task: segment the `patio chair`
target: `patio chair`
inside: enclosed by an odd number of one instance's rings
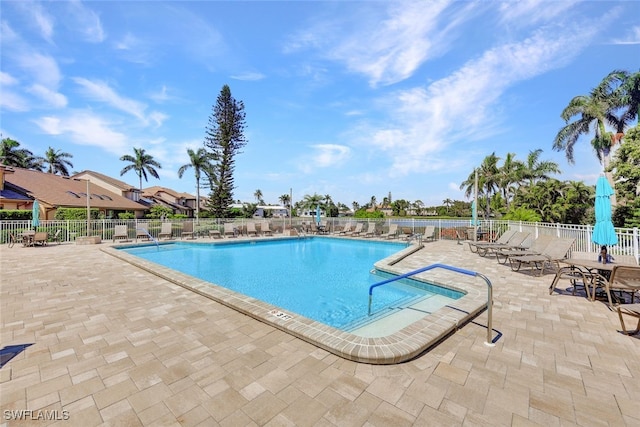
[[[116,240],[121,240],[125,242],[129,242],[128,234],[127,225],[115,225],[114,230],[113,238],[113,242],[116,242]]]
[[[640,266],[630,266],[616,265],[613,269],[609,280],[605,281],[605,285],[609,306],[617,311],[621,323],[622,333],[629,335],[637,334],[640,330],[640,303],[633,303],[633,299],[636,293],[640,291]],[[638,319],[638,323],[635,330],[629,332],[625,327],[623,315],[627,315]],[[612,295],[613,291],[627,292],[631,294],[631,303],[623,303],[621,299],[616,299],[615,304]]]
[[[479,248],[485,248],[490,247],[496,245],[503,245],[508,243],[510,238],[518,231],[514,229],[509,229],[503,233],[495,242],[478,241],[474,241],[467,239],[467,241],[469,248],[472,253],[478,253]]]
[[[484,245],[477,245],[476,250],[477,254],[484,257],[489,254],[493,254],[497,251],[506,250],[523,249],[527,249],[527,241],[530,241],[531,234],[528,232],[520,231],[516,231],[509,239],[507,243],[501,244],[497,243],[488,243]]]
[[[342,228],[342,229],[334,231],[333,235],[345,235],[353,230],[353,226],[351,222],[347,222]]]
[[[539,255],[544,251],[544,249],[556,239],[556,237],[551,235],[541,235],[534,239],[531,245],[528,249],[522,248],[515,248],[495,251],[496,257],[499,263],[506,264],[510,256]]]
[[[363,236],[366,238],[374,237],[376,232],[376,223],[374,222],[369,222],[368,225],[367,231],[365,232]]]
[[[59,244],[61,244],[63,238],[62,233],[62,229],[57,229],[53,236],[51,237],[50,241],[52,242],[56,242]]]
[[[258,236],[255,223],[251,222],[248,222],[246,226],[246,230],[247,236],[251,236],[252,235],[256,237]]]
[[[513,271],[519,271],[522,266],[529,266],[532,272],[534,268],[539,272],[540,277],[543,274],[547,265],[556,266],[556,273],[560,268],[559,263],[564,259],[565,259],[575,241],[575,238],[557,238],[554,244],[547,246],[541,254],[537,255],[531,255],[515,256],[509,257],[509,262],[510,266]]]
[[[360,235],[362,232],[363,231],[364,223],[360,222],[357,222],[355,226],[352,230],[345,233],[345,235],[353,237]]]
[[[143,228],[136,228],[136,235],[135,237],[136,243],[138,239],[148,240],[152,240],[152,238],[147,230]]]
[[[169,222],[169,223],[166,222],[161,224],[161,228],[160,232],[158,236],[159,239],[165,238],[166,239],[172,239],[173,237],[173,224]]]
[[[265,221],[261,223],[261,233],[265,236],[267,235],[272,236],[273,234],[272,230],[270,229],[270,225],[268,221]]]
[[[181,234],[181,239],[195,239],[194,234],[194,225],[192,221],[188,221],[183,223],[183,228]]]
[[[39,245],[43,246],[47,245],[48,237],[48,233],[46,232],[35,232],[34,236],[33,237],[33,244],[35,245]]]
[[[217,229],[212,229],[208,231],[208,234],[210,238],[214,238],[218,239],[223,237],[222,236],[220,230],[216,228]]]
[[[410,227],[402,227],[399,234],[397,235],[398,239],[407,240],[413,235],[412,231]]]
[[[234,223],[225,223],[224,226],[224,237],[237,237],[237,230]]]
[[[426,226],[423,235],[423,241],[426,240],[436,241],[435,240],[435,226]]]
[[[556,288],[560,280],[569,280],[573,295],[575,296],[577,288],[581,287],[585,289],[587,299],[591,299],[590,297],[589,288],[592,278],[591,272],[586,268],[572,264],[571,263],[570,265],[559,268],[549,288],[549,294],[552,295]],[[565,261],[576,260],[587,260],[592,259],[593,255],[592,253],[572,251],[570,257]],[[555,238],[552,238],[549,244],[554,244]]]
[[[393,239],[397,237],[398,229],[398,224],[393,223],[389,225],[389,229],[387,233],[382,233],[379,237],[383,239]]]

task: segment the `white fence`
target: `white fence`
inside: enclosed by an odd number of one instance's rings
[[[41,221],[37,231],[47,231],[51,237],[60,229],[62,242],[73,242],[77,236],[96,235],[107,241],[112,239],[115,225],[127,225],[130,238],[134,239],[138,230],[143,230],[157,239],[163,221],[146,219],[114,220],[100,219],[89,222],[90,233],[87,233],[87,220],[53,220]],[[549,234],[560,237],[571,237],[576,239],[573,250],[577,251],[598,253],[600,248],[591,241],[593,225],[579,225],[490,220],[480,222],[478,229],[484,234],[493,237],[497,236],[507,229],[515,228],[521,231],[529,231],[534,239],[542,234]],[[328,231],[340,229],[348,222],[375,222],[377,233],[387,232],[389,224],[394,223],[412,233],[421,233],[426,226],[434,226],[436,230],[436,240],[457,239],[456,231],[465,231],[471,229],[469,220],[437,219],[400,219],[370,220],[344,217],[336,218],[323,218]],[[258,224],[265,221],[269,222],[270,229],[277,233],[290,228],[307,227],[314,218],[279,218],[259,219],[251,218],[247,219],[168,219],[164,221],[173,223],[173,235],[179,238],[185,221],[194,222],[194,235],[198,237],[208,236],[211,229],[223,230],[223,223],[232,222],[241,233],[249,221]],[[636,260],[640,259],[640,234],[638,228],[615,228],[619,243],[608,250],[613,255],[633,255]],[[22,221],[0,221],[0,243],[7,243],[11,236],[21,236],[24,231],[33,230],[30,219]]]

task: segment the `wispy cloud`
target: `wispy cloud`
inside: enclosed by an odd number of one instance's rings
[[[99,15],[91,9],[87,7],[79,0],[73,0],[68,3],[69,14],[73,22],[69,25],[71,26],[82,34],[87,42],[96,43],[100,43],[104,41],[106,37]]]
[[[550,1],[548,0],[520,0],[515,2],[504,2],[500,3],[498,10],[502,24],[525,26],[526,25],[533,25],[546,22],[563,14],[580,1],[576,0]]]
[[[244,73],[233,75],[231,75],[231,78],[236,80],[247,81],[256,81],[264,79],[266,77],[264,74],[256,72],[244,72]]]
[[[640,26],[637,26],[630,28],[624,38],[620,38],[612,40],[612,44],[625,45],[633,45],[640,44]]]
[[[35,84],[28,88],[27,87],[27,91],[45,101],[50,106],[56,108],[62,108],[66,107],[67,103],[67,98],[62,94],[52,90],[42,85],[38,84]]]
[[[598,32],[596,24],[576,23],[575,27],[563,29],[561,33],[539,31],[517,43],[504,44],[488,50],[477,59],[468,62],[452,75],[434,82],[426,87],[419,87],[394,93],[385,103],[393,112],[391,116],[396,126],[372,127],[364,137],[367,142],[388,153],[392,160],[391,170],[396,174],[406,174],[447,166],[446,162],[439,163],[435,154],[452,145],[467,145],[473,141],[488,137],[500,129],[500,115],[496,113],[496,107],[505,91],[515,84],[563,66],[572,60]]]
[[[344,64],[350,72],[366,75],[371,86],[388,85],[407,79],[426,61],[440,55],[450,47],[447,37],[454,27],[461,23],[468,12],[463,8],[459,9],[457,18],[444,18],[451,1],[431,1],[429,2],[391,2],[381,11],[356,14],[329,24],[322,22],[294,35],[284,48],[285,54],[304,49],[314,49],[327,58]],[[382,17],[377,15],[384,12]]]
[[[308,156],[305,156],[299,164],[302,171],[306,173],[310,173],[320,168],[336,167],[344,163],[351,156],[351,149],[347,146],[335,144],[317,144],[311,146],[313,153]]]
[[[144,103],[128,98],[121,96],[106,83],[101,81],[94,81],[79,77],[76,77],[72,80],[80,86],[81,86],[86,96],[94,100],[105,103],[111,107],[129,114],[139,119],[144,125],[148,125],[150,122],[155,124],[156,126],[160,126],[167,116],[162,113],[154,111],[148,114],[145,113],[147,107]]]
[[[93,113],[81,111],[73,111],[68,114],[63,116],[47,116],[34,120],[37,126],[44,132],[50,135],[63,135],[76,144],[100,147],[109,152],[119,155],[127,151],[131,144],[131,140],[125,135],[110,128],[111,124]]]

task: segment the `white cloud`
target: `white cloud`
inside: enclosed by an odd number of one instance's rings
[[[41,130],[50,135],[62,135],[69,138],[73,142],[80,145],[91,146],[97,146],[109,152],[119,155],[128,150],[131,145],[131,140],[125,135],[110,128],[111,124],[100,117],[89,112],[76,111],[64,116],[47,116],[34,120]]]
[[[106,37],[100,18],[97,13],[87,7],[77,0],[69,1],[68,3],[69,16],[73,18],[69,25],[83,35],[86,41],[93,43],[101,43]]]
[[[256,81],[264,79],[266,77],[264,74],[256,72],[246,72],[236,75],[231,75],[231,78],[236,80],[247,81]]]
[[[38,53],[26,51],[16,55],[14,62],[29,74],[36,83],[51,88],[57,89],[62,77],[56,61],[50,56]]]
[[[571,8],[579,1],[575,0],[552,1],[544,0],[521,0],[514,2],[501,2],[498,10],[501,16],[502,23],[511,24],[518,23],[524,25],[533,25],[542,22],[546,22],[561,15],[566,13],[567,9]]]
[[[62,108],[66,107],[67,103],[67,98],[63,95],[44,86],[39,84],[34,84],[26,90],[31,93],[47,103],[50,106],[56,108]]]
[[[98,101],[103,102],[116,109],[127,113],[139,119],[145,126],[152,122],[156,127],[161,125],[167,116],[162,113],[154,111],[146,115],[145,111],[147,107],[145,104],[135,100],[121,96],[107,84],[101,81],[94,81],[79,77],[74,77],[73,81],[83,88],[86,95],[91,98]]]
[[[9,86],[18,84],[18,80],[10,74],[2,71],[0,71],[0,85],[4,85]]]
[[[29,102],[25,98],[20,95],[8,90],[3,89],[0,98],[0,108],[4,110],[12,111],[17,112],[24,112],[30,110]]]
[[[633,45],[640,44],[640,26],[635,26],[629,29],[628,29],[627,33],[624,38],[617,38],[612,41],[613,44],[626,45]]]
[[[447,161],[438,159],[436,155],[450,145],[463,144],[489,136],[500,130],[500,116],[495,111],[502,95],[513,85],[566,64],[582,50],[598,31],[594,25],[577,24],[574,28],[568,29],[561,34],[537,32],[520,42],[501,45],[487,51],[477,59],[468,62],[454,73],[427,86],[397,92],[385,102],[391,112],[396,125],[373,128],[363,135],[363,140],[388,154],[392,160],[391,170],[395,176],[447,167]]]
[[[338,166],[344,163],[351,155],[351,149],[346,146],[334,144],[318,144],[311,146],[313,153],[308,156],[304,156],[298,163],[302,171],[306,173],[310,173],[314,171],[318,168],[325,168]]]

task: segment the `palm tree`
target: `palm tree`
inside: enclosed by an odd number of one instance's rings
[[[254,193],[254,196],[259,204],[263,204],[263,199],[262,201],[263,194],[261,190],[260,189],[256,189]]]
[[[510,202],[514,193],[516,192],[518,183],[522,181],[524,166],[522,162],[515,160],[516,153],[507,153],[503,164],[498,171],[498,186],[505,203],[505,207],[507,211],[509,210]]]
[[[490,201],[497,188],[499,170],[497,165],[499,158],[493,153],[486,157],[479,168],[477,168],[478,176],[478,195],[482,196],[486,199],[486,203],[484,203],[485,212],[484,217],[486,220],[490,215]],[[469,197],[474,193],[475,177],[475,169],[464,182],[460,185],[460,189],[465,189],[465,196]]]
[[[376,210],[376,197],[374,196],[372,196],[370,200],[370,205],[372,209]]]
[[[284,194],[279,197],[279,201],[286,207],[288,207],[291,201],[290,195],[288,194]]]
[[[595,151],[598,159],[606,168],[609,164],[611,147],[620,140],[626,127],[637,115],[637,107],[631,107],[619,114],[625,108],[625,101],[629,101],[625,96],[626,82],[629,78],[629,74],[624,71],[616,70],[607,75],[598,86],[587,95],[580,95],[573,98],[560,115],[566,124],[557,134],[554,140],[553,149],[557,151],[565,151],[566,157],[569,163],[573,164],[574,160],[573,155],[574,146],[581,135],[594,134],[591,144]],[[614,127],[615,133],[607,131],[607,125]],[[578,116],[580,117],[571,123],[571,118]]]
[[[561,171],[557,163],[550,161],[540,161],[539,158],[543,150],[541,149],[537,149],[529,152],[524,168],[524,178],[529,181],[529,186],[531,186],[536,182],[540,180],[545,180],[550,178],[549,174],[559,174]]]
[[[196,218],[199,218],[200,196],[200,185],[201,173],[204,172],[208,175],[213,166],[212,164],[213,156],[203,148],[199,148],[195,153],[192,149],[187,149],[187,153],[189,157],[189,163],[181,166],[178,171],[178,177],[181,178],[188,168],[193,167],[196,181]]]
[[[449,198],[443,200],[443,204],[446,208],[447,210],[447,214],[449,213],[449,209],[453,202],[454,201]]]
[[[140,190],[142,190],[142,178],[144,177],[145,181],[148,181],[147,174],[148,173],[157,179],[159,179],[159,175],[155,168],[161,169],[160,163],[153,159],[153,156],[146,154],[144,149],[140,148],[133,148],[135,156],[127,155],[123,155],[119,160],[132,163],[123,168],[120,173],[121,176],[130,171],[131,169],[135,171],[139,178]]]
[[[73,168],[73,164],[67,159],[74,157],[70,154],[65,152],[61,152],[61,150],[55,150],[50,146],[45,153],[43,164],[48,164],[47,173],[55,174],[59,173],[63,176],[69,176],[69,172],[67,167]]]
[[[26,149],[20,148],[20,143],[17,141],[10,138],[2,138],[0,145],[0,163],[6,166],[11,166],[29,169],[42,170],[42,159],[34,157],[32,152]]]

